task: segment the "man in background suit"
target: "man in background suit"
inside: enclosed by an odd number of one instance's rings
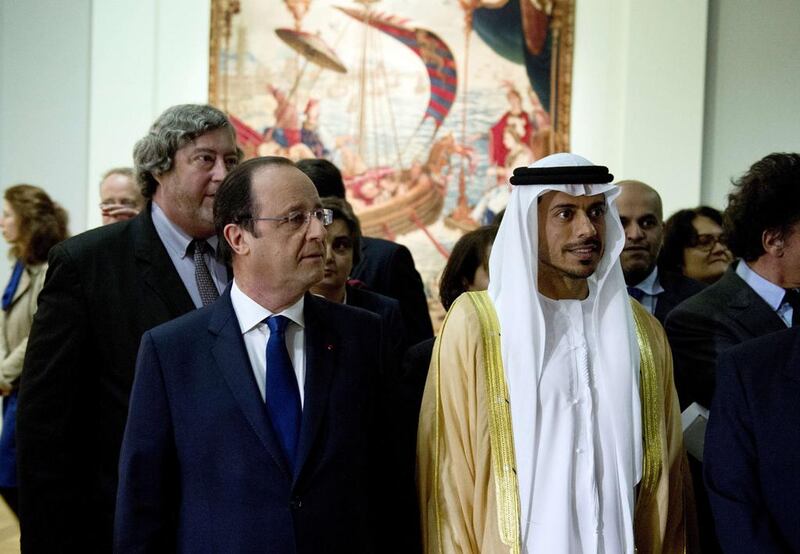
[[[353,269],[350,277],[362,282],[372,291],[398,300],[403,317],[407,345],[413,345],[434,336],[423,283],[414,263],[413,257],[407,247],[388,240],[371,237],[362,237],[361,244],[360,260]],[[345,188],[341,173],[335,165],[325,159],[307,159],[297,162],[298,168],[308,175],[318,190],[320,197],[331,196],[345,199]]]
[[[656,264],[663,243],[664,227],[662,201],[657,191],[643,182],[634,180],[626,180],[618,183],[621,190],[616,202],[625,234],[626,243],[620,257],[622,267],[629,294],[640,302],[647,311],[653,315],[663,324],[668,313],[680,302],[702,290],[703,285],[682,275],[671,272],[660,272]]]
[[[666,329],[674,356],[676,385],[682,408],[696,402],[709,408],[713,396],[716,361],[722,351],[747,340],[784,329],[800,319],[800,307],[795,289],[800,286],[796,273],[800,265],[800,154],[786,154],[771,154],[753,164],[736,184],[724,214],[724,227],[728,246],[739,261],[731,265],[720,280],[676,307],[667,318]]]
[[[792,274],[800,265],[800,232],[796,229],[800,214],[800,157],[796,154],[772,154],[753,164],[736,184],[723,217],[728,247],[738,259],[718,281],[676,307],[667,318],[665,326],[673,354],[676,386],[682,411],[695,402],[706,408],[710,407],[714,390],[717,358],[720,354],[733,346],[757,337],[785,329],[792,324],[793,311],[800,318],[800,309],[792,310],[792,287],[800,287],[800,280],[792,279]],[[701,543],[704,552],[712,553],[721,551],[717,541],[706,489],[703,483],[701,465],[692,457],[690,463],[695,488]]]
[[[752,340],[723,352],[720,356],[717,371],[717,385],[707,430],[704,457],[705,476],[719,539],[726,553],[774,554],[800,551],[800,472],[796,471],[800,463],[800,417],[800,326]]]
[[[332,212],[323,209],[313,183],[288,158],[268,157],[249,160],[230,173],[216,195],[215,222],[223,252],[232,256],[233,281],[217,303],[146,332],[142,341],[121,457],[114,547],[121,552],[197,552],[350,553],[386,551],[372,542],[372,534],[381,532],[370,519],[386,516],[376,503],[369,472],[375,471],[375,385],[382,368],[381,325],[377,314],[323,300],[307,292],[322,277],[324,226],[332,221]]]
[[[168,108],[133,149],[137,179],[149,204],[134,219],[85,232],[51,249],[49,268],[29,340],[20,389],[17,436],[19,467],[21,542],[24,552],[111,552],[119,451],[126,419],[137,349],[144,331],[212,301],[228,282],[227,268],[214,257],[213,197],[226,174],[239,160],[234,131],[224,113],[210,106],[181,105]]]

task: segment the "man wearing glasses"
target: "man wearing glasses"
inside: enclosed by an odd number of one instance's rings
[[[213,214],[214,195],[226,174],[240,159],[233,128],[224,113],[210,106],[186,104],[166,109],[134,148],[135,174],[148,204],[134,219],[85,232],[57,245],[50,253],[49,268],[29,339],[20,388],[17,434],[18,447],[21,544],[25,552],[111,552],[119,452],[125,425],[137,351],[144,331],[214,301],[228,283],[228,269],[216,259]]]
[[[127,220],[133,218],[144,208],[146,201],[136,183],[133,169],[128,167],[110,169],[103,175],[100,185],[100,195],[101,199],[100,206],[103,225]]]
[[[667,318],[665,327],[673,350],[676,385],[682,407],[697,402],[704,407],[710,407],[714,389],[717,358],[721,352],[742,342],[796,325],[800,322],[800,182],[800,154],[778,153],[768,155],[754,164],[736,183],[723,217],[727,245],[737,260],[718,281],[676,307]]]
[[[386,512],[378,506],[372,476],[379,467],[375,439],[381,418],[376,417],[377,385],[383,366],[381,319],[375,314],[319,298],[307,291],[323,277],[325,226],[332,222],[332,211],[323,209],[312,181],[287,158],[269,157],[249,160],[232,171],[218,189],[213,217],[222,255],[231,261],[234,279],[216,304],[145,332],[140,349],[120,463],[120,480],[115,527],[115,548],[121,552],[389,552],[392,544],[377,546],[372,537],[390,537],[382,528]]]

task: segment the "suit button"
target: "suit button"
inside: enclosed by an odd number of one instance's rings
[[[294,510],[299,509],[302,507],[302,502],[300,498],[299,497],[295,497],[290,500],[289,505],[290,509]]]

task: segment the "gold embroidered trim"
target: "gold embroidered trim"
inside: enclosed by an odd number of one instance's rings
[[[434,483],[433,492],[436,522],[436,529],[439,554],[444,553],[442,534],[440,495],[440,452],[442,447],[441,434],[440,430],[442,421],[441,386],[440,357],[441,349],[441,335],[436,338],[434,348],[434,358],[436,362],[434,366],[435,374],[435,387],[436,409],[434,425],[434,444],[436,445],[434,451]],[[442,324],[442,329],[444,329],[451,312],[448,311]]]
[[[640,390],[642,417],[644,457],[642,475],[637,504],[645,507],[655,500],[658,485],[662,470],[662,446],[660,438],[660,422],[664,414],[663,395],[659,393],[659,381],[653,351],[647,336],[644,323],[638,306],[633,305],[632,309],[635,325],[636,335],[640,353]]]
[[[467,293],[475,308],[479,319],[484,350],[484,360],[488,410],[492,468],[496,487],[498,524],[501,542],[509,547],[512,554],[521,553],[520,526],[520,510],[519,495],[509,398],[502,361],[500,345],[500,331],[496,313],[487,293],[484,291]]]

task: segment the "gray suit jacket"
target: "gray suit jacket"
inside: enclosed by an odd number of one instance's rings
[[[777,314],[759,295],[736,274],[734,262],[719,281],[683,302],[670,312],[664,325],[673,352],[675,381],[682,410],[695,401],[706,407],[710,406],[714,391],[716,362],[720,352],[745,341],[774,332],[786,329],[786,325]]]

